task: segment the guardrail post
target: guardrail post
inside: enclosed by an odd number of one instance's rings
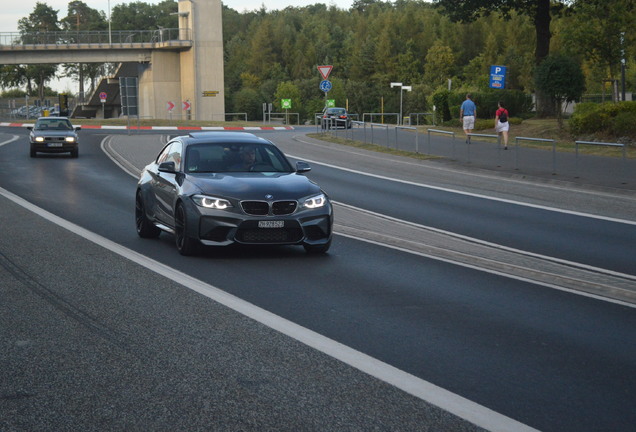
[[[624,185],[627,181],[627,170],[626,151],[626,147],[624,144],[616,143],[612,143],[589,141],[575,141],[576,159],[576,174],[578,179],[579,163],[579,153],[578,148],[579,144],[595,145],[599,146],[618,147],[622,147],[622,157],[623,161],[622,163],[623,167]]]

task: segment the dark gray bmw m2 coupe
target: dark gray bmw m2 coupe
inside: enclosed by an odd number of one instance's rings
[[[302,245],[309,253],[324,253],[329,249],[332,237],[333,211],[328,195],[316,184],[302,174],[311,170],[307,163],[299,161],[294,167],[272,142],[249,133],[235,132],[196,132],[171,139],[152,163],[145,167],[139,179],[136,195],[136,226],[139,236],[146,238],[157,237],[163,231],[174,234],[177,248],[182,255],[194,255],[204,246],[223,246],[235,243],[249,245]]]

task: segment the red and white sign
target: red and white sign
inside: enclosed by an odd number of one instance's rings
[[[172,111],[173,110],[175,106],[173,102],[172,101],[168,101],[166,105],[168,111]]]
[[[101,103],[105,103],[107,99],[107,93],[105,92],[101,92],[99,95],[99,96]]]
[[[183,110],[189,111],[191,107],[191,103],[188,101],[186,101],[182,103],[182,106]]]
[[[331,72],[333,68],[333,66],[331,65],[325,65],[323,66],[319,66],[317,67],[320,73],[324,80],[327,80],[329,75]]]

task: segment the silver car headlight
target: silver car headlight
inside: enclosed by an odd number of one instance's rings
[[[326,202],[327,198],[324,194],[320,194],[315,196],[314,196],[307,199],[303,202],[304,207],[311,209],[319,208],[324,206]]]
[[[210,209],[217,209],[222,210],[233,207],[232,205],[228,200],[220,198],[204,195],[195,195],[191,197],[198,206]]]
[[[44,142],[44,138],[39,136],[37,136],[36,138],[35,136],[35,141],[38,142]]]
[[[66,136],[68,137],[65,137],[65,141],[68,142],[75,142],[75,137],[70,136]]]

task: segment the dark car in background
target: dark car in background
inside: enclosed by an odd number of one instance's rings
[[[141,173],[136,192],[136,227],[138,235],[143,238],[156,238],[163,231],[174,235],[177,249],[183,255],[193,255],[200,251],[202,246],[224,246],[232,244],[255,245],[302,245],[308,253],[324,253],[329,249],[332,237],[333,213],[331,203],[326,193],[316,184],[303,175],[311,169],[306,162],[299,161],[293,166],[279,149],[270,141],[249,133],[235,132],[195,132],[171,139],[154,160]]]
[[[333,107],[331,108],[326,108],[323,113],[321,125],[322,125],[322,129],[342,128],[346,128],[348,129],[352,127],[351,119],[346,109],[344,108]]]
[[[72,157],[77,158],[79,153],[79,144],[77,131],[81,130],[81,127],[74,127],[68,118],[64,117],[41,117],[36,120],[35,126],[26,126],[30,131],[29,137],[30,145],[30,157],[36,157],[38,152],[47,153],[69,153]]]

